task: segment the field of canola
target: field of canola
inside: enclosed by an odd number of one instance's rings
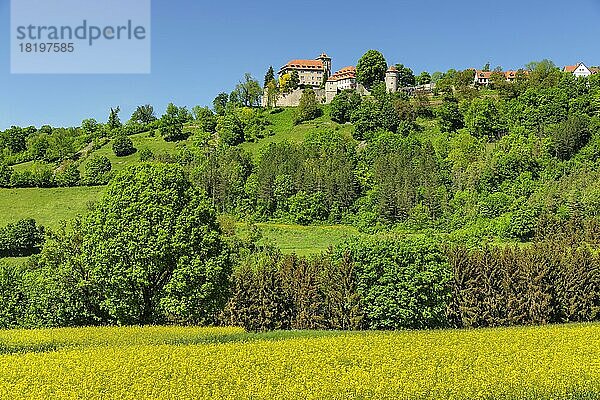
[[[600,399],[600,325],[590,324],[460,331],[384,332],[278,332],[267,334],[248,334],[236,328],[196,328],[170,327],[94,328],[18,331],[0,331],[0,399],[306,399]]]

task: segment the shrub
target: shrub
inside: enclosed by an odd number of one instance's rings
[[[112,166],[109,159],[105,156],[93,156],[85,165],[84,172],[83,183],[90,186],[107,184],[110,179]]]
[[[9,329],[19,327],[23,325],[23,321],[26,311],[25,295],[23,291],[22,272],[17,267],[6,264],[0,260],[0,329]]]
[[[242,143],[244,140],[244,134],[243,127],[240,121],[235,114],[226,114],[218,119],[217,128],[216,126],[217,133],[222,141],[227,144],[233,146]]]
[[[23,219],[13,224],[9,224],[0,230],[0,257],[20,257],[29,256],[38,252],[44,241],[44,228],[37,225],[36,221],[32,219]]]
[[[0,187],[6,187],[10,186],[11,181],[11,177],[13,173],[13,169],[5,164],[1,162],[0,163]]]
[[[112,147],[114,153],[117,157],[121,157],[126,156],[133,154],[136,150],[131,139],[125,135],[119,135],[113,140]]]
[[[41,187],[43,188],[55,186],[54,175],[54,168],[49,164],[35,161],[27,170],[17,171],[13,170],[10,179],[10,187]]]
[[[317,101],[315,92],[312,89],[308,88],[303,91],[299,104],[299,105],[296,111],[295,123],[297,124],[317,118],[322,115],[322,110]]]
[[[54,178],[57,186],[70,187],[79,185],[81,178],[80,173],[77,162],[70,161],[63,164],[56,172]]]
[[[146,148],[142,148],[139,152],[139,157],[140,161],[144,162],[153,160],[154,159],[154,155],[152,151],[150,149]]]
[[[365,313],[367,327],[371,329],[397,329],[408,328],[413,329],[438,328],[447,326],[446,311],[450,298],[452,273],[446,258],[438,243],[431,239],[421,238],[400,238],[385,238],[353,239],[338,247],[336,254],[339,260],[345,253],[354,265],[357,277],[357,288]]]

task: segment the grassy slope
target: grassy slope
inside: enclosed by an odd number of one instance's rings
[[[262,230],[263,236],[263,243],[273,244],[280,248],[284,254],[289,254],[294,253],[301,256],[317,253],[327,250],[330,246],[334,246],[340,243],[347,237],[359,234],[358,230],[353,227],[341,225],[315,226],[306,226],[283,224],[279,224],[262,223],[256,225]]]
[[[33,161],[29,161],[23,163],[17,164],[11,167],[12,168],[16,171],[21,172],[30,169],[33,165]]]
[[[134,146],[138,151],[144,148],[150,149],[155,155],[167,153],[171,154],[175,153],[177,148],[185,143],[185,141],[177,143],[173,142],[167,142],[159,135],[152,137],[147,132],[129,136],[133,142]],[[137,152],[131,155],[123,157],[117,157],[112,150],[112,142],[109,142],[101,148],[93,152],[92,155],[104,156],[108,157],[112,165],[114,171],[119,171],[125,168],[125,167],[139,162],[139,155]],[[87,160],[82,163],[82,169],[87,161]]]
[[[0,331],[0,398],[33,399],[101,398],[106,399],[228,398],[315,399],[327,398],[434,399],[502,399],[506,400],[573,399],[597,399],[600,392],[600,324],[579,324],[573,325],[466,330],[382,332],[276,332],[264,334],[249,334],[234,328],[160,327],[102,328],[76,328],[24,331]]]
[[[284,108],[282,112],[268,115],[274,135],[265,138],[253,143],[245,143],[240,146],[256,156],[259,152],[260,148],[270,143],[278,143],[286,140],[292,142],[301,142],[307,134],[315,130],[330,129],[335,129],[347,135],[351,135],[353,128],[351,125],[340,125],[330,120],[329,113],[329,107],[324,106],[324,115],[314,120],[303,123],[299,125],[294,125],[295,108]]]
[[[0,226],[25,218],[33,218],[41,224],[53,228],[58,227],[61,220],[66,220],[86,212],[88,203],[97,199],[104,189],[100,187],[75,187],[44,189],[37,188],[17,189],[0,189]],[[259,225],[263,232],[264,241],[279,246],[283,252],[304,255],[320,252],[342,241],[346,236],[358,233],[354,228],[345,226],[302,226],[266,223]],[[256,156],[261,147],[273,142],[288,140],[294,142],[301,142],[306,134],[317,129],[336,129],[350,136],[353,128],[348,125],[340,125],[329,120],[329,107],[324,107],[325,114],[316,120],[294,126],[295,109],[287,108],[276,114],[267,116],[272,123],[271,127],[275,134],[254,143],[245,143],[241,146]],[[148,148],[156,154],[173,153],[186,142],[174,143],[164,141],[161,136],[150,137],[147,132],[130,136],[136,149]],[[135,153],[126,157],[115,157],[110,142],[91,154],[96,155],[106,155],[113,165],[113,170],[118,171],[139,161],[139,154]],[[27,168],[31,163],[25,163],[16,167],[20,169]]]
[[[55,228],[59,226],[60,221],[69,219],[86,212],[88,203],[96,200],[103,191],[105,187],[75,187],[71,188],[50,188],[46,189],[38,188],[6,189],[0,189],[0,226],[25,218],[33,218],[39,223],[46,226]]]

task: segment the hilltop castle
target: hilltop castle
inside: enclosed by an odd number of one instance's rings
[[[320,56],[313,60],[307,59],[298,59],[292,60],[281,67],[278,74],[280,78],[286,74],[290,74],[295,70],[298,74],[300,88],[291,93],[279,95],[276,106],[298,106],[303,89],[309,87],[313,89],[322,103],[328,104],[332,101],[336,94],[344,90],[355,90],[364,95],[369,93],[368,89],[356,81],[356,66],[347,66],[332,74],[332,59],[326,53],[322,53]],[[399,85],[399,72],[395,67],[391,66],[386,73],[385,80],[386,87],[389,92],[397,92],[403,89]],[[263,105],[266,105],[266,95],[263,99]]]

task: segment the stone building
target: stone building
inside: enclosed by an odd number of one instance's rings
[[[279,72],[280,77],[289,73],[291,74],[294,70],[298,72],[300,82],[300,86],[318,88],[322,85],[325,75],[327,78],[331,75],[332,65],[332,60],[326,53],[322,53],[320,56],[313,60],[303,60],[299,59],[290,61],[282,67]]]
[[[327,104],[331,102],[337,93],[348,89],[353,90],[357,90],[356,73],[356,68],[353,66],[349,66],[344,68],[343,68],[332,75],[328,79],[325,86],[325,90],[326,96],[325,101]]]

